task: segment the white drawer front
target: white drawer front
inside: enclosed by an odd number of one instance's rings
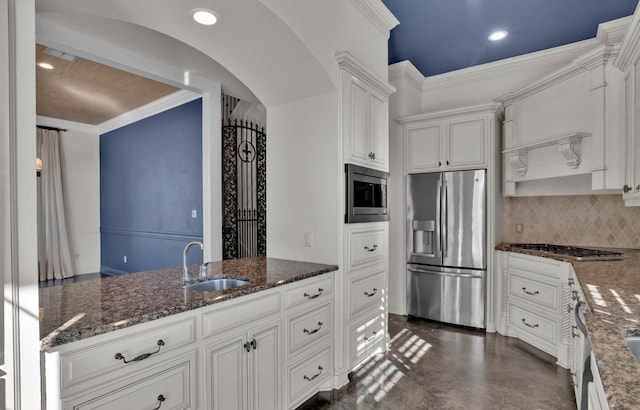
[[[174,365],[115,390],[106,392],[102,390],[96,393],[91,397],[84,396],[79,398],[63,402],[63,409],[84,410],[124,410],[153,409],[157,408],[164,409],[186,409],[195,408],[195,399],[191,386],[195,373],[194,367],[196,359],[192,358]]]
[[[377,313],[372,317],[358,323],[350,328],[350,364],[351,368],[364,360],[371,354],[377,351],[380,343],[384,338],[385,327],[384,326],[384,315],[381,313]]]
[[[332,313],[331,304],[329,303],[319,307],[288,319],[288,330],[289,334],[288,341],[288,350],[289,354],[293,354],[313,342],[331,333],[332,326]]]
[[[352,318],[360,313],[373,306],[380,305],[382,300],[382,292],[384,288],[384,271],[380,271],[375,274],[361,278],[352,278],[349,285],[350,303],[350,317]]]
[[[556,346],[558,342],[558,322],[556,319],[544,316],[519,306],[510,304],[509,323],[520,331],[520,338],[546,350],[537,343],[535,343],[536,339],[552,346]],[[530,335],[534,337],[533,340],[525,335]],[[554,354],[552,349],[552,354]]]
[[[90,381],[98,377],[102,377],[100,382],[137,372],[149,365],[157,364],[171,356],[171,352],[196,341],[195,322],[194,317],[182,321],[164,322],[162,326],[133,334],[130,336],[104,342],[74,352],[70,354],[61,354],[61,387],[64,395],[67,389],[80,383]],[[123,359],[115,359],[118,353]],[[113,375],[107,374],[114,371]],[[115,336],[119,332],[113,332]],[[124,360],[130,362],[125,364]]]
[[[290,407],[302,399],[306,399],[312,390],[317,390],[319,384],[328,378],[332,373],[332,353],[331,346],[329,346],[317,353],[315,352],[303,360],[287,368],[287,395],[288,403]]]
[[[298,285],[289,289],[285,293],[285,308],[292,308],[330,299],[333,291],[333,274],[326,274],[328,275],[323,275],[318,279],[307,279],[303,281],[301,285]]]
[[[278,292],[247,301],[242,298],[233,301],[223,308],[219,308],[213,311],[203,314],[202,318],[203,322],[203,339],[220,335],[225,331],[256,320],[279,312],[281,308],[281,302],[280,293]]]
[[[516,271],[511,271],[510,290],[511,295],[524,299],[539,306],[551,309],[555,311],[559,310],[560,294],[559,285],[556,283],[550,283],[546,281],[540,280],[535,276],[530,275],[527,278]]]
[[[521,254],[510,252],[508,259],[508,266],[539,274],[543,274],[552,278],[559,279],[559,273],[566,270],[568,263],[546,258]]]
[[[349,263],[348,270],[351,271],[366,265],[374,263],[383,262],[386,257],[387,248],[386,237],[386,231],[383,227],[377,229],[355,230],[350,232],[349,239]]]

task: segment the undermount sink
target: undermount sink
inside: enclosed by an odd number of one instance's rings
[[[194,291],[211,292],[234,288],[248,284],[250,282],[244,280],[228,278],[222,279],[212,279],[183,286],[189,290]]]
[[[625,341],[628,347],[632,354],[640,365],[640,329],[627,329],[625,333]]]

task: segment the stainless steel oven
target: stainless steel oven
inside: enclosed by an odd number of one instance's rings
[[[389,221],[389,209],[387,199],[389,173],[351,164],[345,164],[346,182],[346,194],[345,223],[385,221]]]

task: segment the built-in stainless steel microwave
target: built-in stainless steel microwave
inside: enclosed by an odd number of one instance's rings
[[[345,163],[346,183],[346,200],[345,223],[373,222],[378,221],[389,221],[389,211],[387,194],[389,177],[389,173],[381,171]]]

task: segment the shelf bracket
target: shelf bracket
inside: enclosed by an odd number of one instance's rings
[[[582,156],[580,150],[581,143],[583,136],[581,135],[575,135],[558,140],[558,147],[560,152],[562,153],[566,160],[567,166],[573,169],[577,168],[580,165]]]
[[[528,149],[520,149],[522,150],[515,151],[510,154],[509,159],[512,165],[517,173],[522,176],[526,175],[528,168]]]

